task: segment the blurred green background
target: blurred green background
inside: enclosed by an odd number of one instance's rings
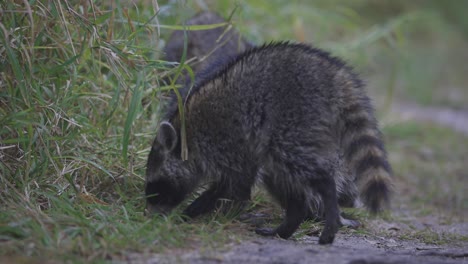
[[[468,21],[463,11],[468,5],[467,1],[367,1],[363,0],[347,1],[289,1],[287,5],[282,1],[202,1],[203,5],[196,1],[189,5],[168,4],[167,21],[179,23],[183,20],[206,8],[220,12],[225,17],[229,17],[234,7],[238,7],[233,19],[239,29],[248,39],[257,44],[277,40],[294,40],[313,44],[347,60],[369,79],[371,89],[378,89],[379,94],[393,89],[398,99],[412,100],[422,104],[444,105],[466,109],[468,97],[467,81],[464,74],[467,70],[468,53],[463,51],[467,47]],[[165,18],[161,13],[161,21]]]

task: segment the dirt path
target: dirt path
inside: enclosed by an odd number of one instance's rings
[[[237,245],[231,245],[228,250],[220,251],[193,251],[175,255],[158,255],[148,256],[144,259],[134,258],[128,263],[245,263],[254,263],[258,264],[269,263],[320,263],[353,264],[381,264],[406,263],[410,264],[425,263],[431,264],[468,263],[468,245],[461,247],[434,246],[412,241],[398,241],[387,238],[345,234],[339,233],[334,244],[330,246],[324,246],[318,245],[318,237],[309,237],[299,241],[276,239],[269,239],[260,237]]]

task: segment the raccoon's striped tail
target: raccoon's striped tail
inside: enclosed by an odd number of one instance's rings
[[[356,183],[361,200],[369,211],[374,214],[384,209],[389,203],[390,196],[393,188],[393,181],[392,170],[388,160],[381,133],[378,128],[376,119],[369,98],[364,95],[354,97],[348,101],[351,104],[344,108],[343,115],[344,124],[342,138],[342,145],[347,165],[351,173],[354,173]]]

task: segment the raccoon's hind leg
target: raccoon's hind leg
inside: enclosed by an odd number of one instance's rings
[[[276,228],[257,228],[255,231],[257,234],[265,236],[273,236],[277,235],[284,239],[288,238],[296,231],[299,226],[304,220],[306,216],[307,208],[303,200],[289,199],[286,204],[286,213],[282,223]]]
[[[287,168],[298,168],[294,166],[279,166],[277,162],[269,172],[272,174],[264,174],[263,181],[270,193],[279,201],[281,205],[286,211],[285,217],[280,225],[275,229],[265,228],[260,228],[256,229],[256,233],[267,236],[278,235],[282,238],[286,239],[292,235],[303,221],[310,215],[309,193],[315,191],[321,198],[324,210],[324,219],[325,225],[319,240],[319,244],[327,244],[332,243],[339,227],[339,212],[335,181],[331,173],[326,169],[322,169],[319,165],[313,166],[314,162],[307,163],[311,168],[304,166],[302,171],[296,171],[299,175],[292,173],[286,174],[286,172],[291,170]],[[282,176],[277,175],[278,171],[284,171]]]
[[[325,225],[319,238],[319,244],[328,244],[332,243],[337,232],[339,228],[339,211],[337,199],[336,187],[334,179],[325,171],[322,171],[317,173],[323,176],[317,179],[311,179],[311,185],[317,192],[321,197],[323,202],[324,210]]]

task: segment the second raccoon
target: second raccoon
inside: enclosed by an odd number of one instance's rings
[[[195,74],[202,72],[208,65],[219,62],[223,62],[243,51],[254,46],[246,40],[234,29],[226,26],[205,30],[187,31],[187,40],[184,39],[184,31],[178,30],[173,32],[167,42],[164,52],[164,59],[168,61],[177,62],[181,60],[184,48],[184,42],[187,41],[187,59],[196,59],[191,64],[192,69]],[[187,26],[196,25],[208,25],[222,23],[227,21],[217,14],[209,11],[204,11],[187,20]],[[187,76],[182,82],[186,81]]]
[[[283,222],[277,228],[259,228],[255,231],[262,235],[278,235],[283,238],[289,238],[304,220],[315,211],[322,212],[325,224],[319,239],[320,244],[332,243],[340,224],[338,200],[353,201],[358,194],[369,211],[378,212],[388,201],[392,183],[391,170],[370,101],[359,78],[340,60],[323,51],[302,44],[275,43],[251,49],[237,56],[234,60],[204,76],[186,96],[184,106],[188,160],[181,160],[181,120],[175,99],[170,105],[170,109],[160,127],[148,158],[146,177],[147,210],[151,212],[167,212],[179,204],[201,183],[210,183],[210,187],[185,209],[184,214],[193,217],[214,209],[219,199],[228,199],[240,204],[250,199],[252,187],[258,176],[266,188],[285,210]]]

